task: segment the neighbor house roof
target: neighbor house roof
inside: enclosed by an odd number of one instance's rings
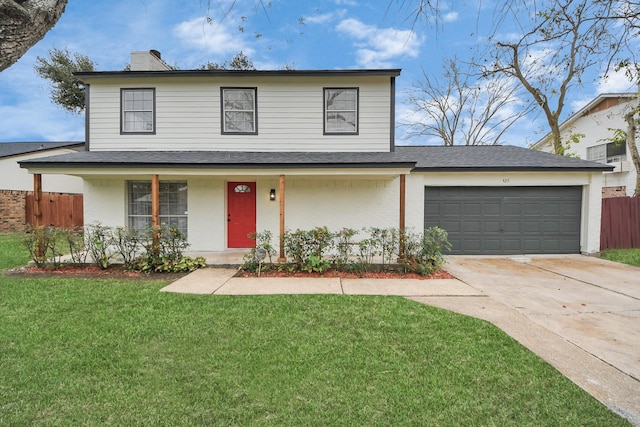
[[[602,108],[601,104],[607,102],[603,108],[608,108],[620,102],[618,100],[630,100],[635,98],[636,94],[632,93],[604,93],[599,95],[578,111],[573,114],[560,124],[560,130],[563,131],[566,127],[570,126],[578,119]],[[534,149],[538,149],[546,144],[551,142],[551,134],[546,134],[546,135],[530,146]],[[615,104],[608,104],[612,99]]]
[[[21,167],[92,169],[111,168],[178,168],[221,169],[244,168],[251,169],[296,168],[409,168],[418,171],[547,171],[554,170],[577,171],[605,171],[612,170],[612,166],[599,163],[556,155],[513,146],[398,146],[394,152],[247,152],[213,151],[184,152],[176,151],[88,151],[20,161]]]
[[[5,143],[0,143],[0,158],[8,157],[56,149],[63,148],[68,148],[72,149],[84,146],[84,142],[9,142]]]

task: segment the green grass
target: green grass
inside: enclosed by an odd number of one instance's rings
[[[73,279],[39,279],[0,277],[0,425],[385,425],[629,425],[528,350],[488,323],[396,297],[328,296],[259,296],[243,297],[178,295],[158,292],[164,282]]]
[[[636,248],[634,249],[613,249],[607,250],[602,252],[601,257],[605,259],[618,262],[640,267],[640,248]]]

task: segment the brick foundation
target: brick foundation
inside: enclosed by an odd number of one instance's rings
[[[27,191],[9,190],[0,190],[0,233],[11,233],[17,231],[22,230],[26,224],[26,197],[29,192]]]
[[[603,187],[602,190],[602,198],[627,197],[626,196],[626,186],[618,186],[614,187]]]

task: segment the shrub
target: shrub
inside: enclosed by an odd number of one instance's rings
[[[204,257],[192,258],[184,255],[183,252],[189,245],[184,236],[176,227],[164,224],[160,227],[150,228],[141,234],[140,244],[145,250],[144,254],[138,257],[131,263],[134,270],[145,272],[183,272],[190,271],[207,266]]]
[[[250,234],[249,237],[255,241],[255,243],[249,252],[243,256],[243,262],[242,269],[251,272],[257,272],[261,265],[272,265],[272,258],[276,255],[276,251],[272,243],[272,233],[268,230]],[[263,260],[260,260],[258,256],[258,250],[263,250],[265,256]]]
[[[56,240],[58,236],[57,230],[52,227],[45,227],[28,225],[22,234],[22,241],[29,253],[31,259],[37,267],[42,268],[46,266],[48,262],[57,257],[56,251],[58,246]]]
[[[79,264],[84,264],[88,255],[87,247],[85,244],[85,235],[83,227],[76,227],[76,228],[64,230],[64,237],[66,240],[72,263]]]
[[[439,270],[444,263],[444,257],[441,251],[450,249],[451,245],[447,238],[448,236],[445,230],[436,226],[426,229],[422,234],[406,233],[402,236],[405,249],[404,257],[402,262],[407,270],[423,275],[427,275]]]
[[[405,272],[415,272],[423,275],[427,275],[440,269],[444,262],[442,251],[450,249],[446,231],[437,227],[428,228],[422,233],[416,233],[406,230],[402,232],[393,228],[362,228],[369,236],[355,243],[354,238],[359,232],[347,227],[333,234],[325,227],[317,227],[311,230],[286,230],[283,241],[285,251],[289,259],[288,263],[279,264],[279,270],[290,272],[300,271],[317,272],[324,272],[332,268],[360,273],[368,272],[377,256],[381,256],[382,268],[387,268],[398,259],[404,267]],[[259,264],[254,249],[243,259],[243,270],[254,272],[258,270]],[[264,233],[271,241],[271,232]]]
[[[134,261],[142,246],[141,243],[142,237],[140,232],[132,228],[117,226],[112,230],[112,239],[115,250],[120,256],[122,258],[123,264],[126,269],[132,269],[134,266]]]
[[[113,253],[109,250],[112,243],[112,233],[110,227],[101,225],[99,222],[97,222],[86,227],[86,240],[87,250],[95,264],[102,269],[108,268],[113,257]]]
[[[343,268],[352,263],[353,251],[355,244],[352,239],[358,234],[358,231],[350,228],[345,228],[334,234],[336,253],[333,259],[334,262],[339,269]]]

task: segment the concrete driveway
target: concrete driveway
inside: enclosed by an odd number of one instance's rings
[[[431,299],[425,302],[493,321],[525,345],[549,362],[575,382],[636,425],[640,425],[640,268],[614,263],[594,257],[570,255],[566,256],[529,256],[495,257],[450,256],[445,268],[459,279],[484,293],[491,301],[479,299],[465,301],[458,299],[458,310],[455,301]],[[513,310],[534,322],[537,326],[523,320],[522,327],[518,330],[518,318],[506,315]],[[510,319],[500,326],[500,319]]]

